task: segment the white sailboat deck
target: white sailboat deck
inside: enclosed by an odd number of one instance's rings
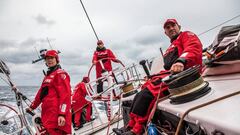
[[[198,109],[191,112],[185,117],[185,120],[195,124],[199,124],[201,127],[205,128],[206,132],[209,134],[217,130],[222,132],[228,135],[240,135],[240,119],[239,110],[240,98],[240,94],[224,99],[220,101]],[[235,92],[240,91],[240,73],[236,73],[238,74],[233,74],[217,76],[213,76],[204,78],[204,80],[209,82],[209,86],[211,87],[211,92],[204,96],[200,98],[190,102],[182,104],[174,105],[170,104],[169,99],[162,102],[158,104],[158,109],[163,110],[172,114],[176,116],[180,117],[189,109],[196,106],[210,101],[221,97]]]

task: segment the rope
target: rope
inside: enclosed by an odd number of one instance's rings
[[[148,133],[148,127],[152,120],[154,116],[155,112],[157,108],[158,103],[167,99],[171,96],[171,94],[163,97],[161,97],[162,90],[161,92],[162,88],[162,84],[163,86],[162,82],[160,85],[159,92],[157,96],[157,98],[153,106],[148,118],[147,125],[146,123],[147,127],[145,129],[145,133]]]
[[[217,25],[199,34],[197,35],[200,36],[218,27],[222,25],[235,19],[239,17],[240,17],[240,14],[226,21],[224,21],[224,22]]]
[[[120,116],[121,112],[120,113],[121,109],[120,110],[121,106],[121,99],[120,97],[119,102],[118,111],[116,112],[113,118],[112,119],[112,120],[109,120],[107,132],[107,135],[109,135],[113,133],[114,132],[110,133],[109,134],[109,130],[111,125],[111,121],[114,120],[116,116],[116,114],[117,112],[117,122],[118,120],[117,124],[117,128],[118,128],[120,120]]]
[[[85,7],[82,1],[83,0],[80,0],[80,2],[87,17],[93,31],[97,40],[99,40],[98,36],[96,32],[90,19],[87,12]]]

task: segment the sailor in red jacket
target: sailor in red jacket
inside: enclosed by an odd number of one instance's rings
[[[104,46],[104,44],[102,40],[98,40],[97,45],[96,51],[94,52],[93,56],[92,63],[96,65],[96,78],[98,78],[102,76],[101,74],[106,71],[112,71],[112,66],[111,61],[115,62],[120,63],[121,61],[117,59],[116,58],[112,51],[110,49],[106,49]],[[101,93],[103,90],[103,83],[100,79],[98,82],[97,89],[97,93]]]
[[[68,74],[62,69],[61,68],[59,64],[59,58],[58,53],[54,50],[50,50],[46,52],[45,57],[46,64],[48,68],[47,74],[46,75],[43,80],[42,84],[36,95],[34,100],[31,105],[31,106],[27,109],[31,111],[35,109],[41,104],[42,111],[41,113],[41,117],[43,125],[46,128],[47,132],[46,134],[55,135],[64,135],[71,134],[71,111],[70,113],[71,105],[71,93],[70,78]]]
[[[86,118],[85,116],[86,122],[92,121],[91,120],[92,108],[92,104],[91,102],[86,100],[85,97],[88,95],[85,84],[89,82],[89,78],[84,76],[82,82],[78,83],[75,88],[74,91],[72,98],[72,107],[74,115],[74,129],[76,130],[82,127],[83,125],[83,123],[80,123],[80,119],[83,109],[86,108]]]
[[[180,29],[181,27],[175,19],[168,19],[164,24],[165,34],[170,38],[171,42],[170,46],[169,46],[164,55],[164,66],[165,70],[159,72],[163,73],[167,71],[180,72],[186,69],[195,65],[202,65],[202,45],[198,37],[193,33],[189,31],[181,32]],[[159,75],[161,76],[156,76],[148,80],[143,90],[140,91],[135,97],[129,113],[130,119],[127,126],[119,129],[112,129],[117,135],[121,134],[122,135],[130,135],[141,134],[143,133],[143,129],[147,121],[154,104],[157,99],[158,92],[160,94],[160,98],[165,96],[169,94],[168,90],[168,86],[163,83],[161,83],[161,79],[168,75]]]

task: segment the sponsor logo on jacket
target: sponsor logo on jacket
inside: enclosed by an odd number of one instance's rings
[[[108,56],[108,55],[107,51],[103,51],[105,52],[97,52],[97,57],[100,58],[104,58]]]
[[[52,79],[46,79],[45,78],[44,83],[51,83]]]

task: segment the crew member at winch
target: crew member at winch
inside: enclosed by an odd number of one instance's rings
[[[106,49],[102,40],[98,40],[97,42],[97,46],[96,50],[93,55],[92,63],[96,65],[96,77],[97,79],[101,77],[103,72],[107,72],[112,71],[112,66],[111,61],[118,63],[121,63],[121,61],[117,59],[116,58],[112,51],[110,49]],[[99,81],[98,79],[97,89],[97,93],[101,93],[103,90],[103,83],[101,79]],[[101,64],[102,61],[102,66]]]
[[[41,86],[36,95],[34,100],[31,105],[31,106],[26,110],[31,111],[35,109],[42,103],[41,108],[42,108],[41,115],[42,123],[44,127],[45,127],[47,132],[46,135],[50,134],[51,135],[64,135],[71,134],[71,111],[70,113],[71,105],[71,93],[70,78],[67,72],[62,69],[59,63],[59,57],[57,51],[53,50],[48,50],[45,55],[44,57],[45,59],[46,65],[48,69],[47,73],[44,78]]]
[[[83,111],[83,109],[86,109],[85,119],[87,123],[88,122],[92,120],[91,118],[92,110],[92,103],[84,98],[88,95],[87,90],[85,85],[89,82],[89,78],[87,77],[83,77],[82,81],[76,85],[75,89],[74,87],[74,92],[72,98],[72,108],[74,115],[74,129],[76,130],[82,127],[84,123],[81,123],[81,115]]]
[[[202,65],[202,45],[198,37],[193,33],[189,31],[180,32],[181,27],[175,19],[167,19],[163,26],[165,33],[170,39],[171,43],[164,55],[164,66],[165,70],[161,71],[160,70],[160,74],[170,71],[175,73],[180,72],[186,69],[195,65]],[[167,84],[161,83],[161,79],[167,76],[165,73],[165,75],[161,75],[151,78],[145,83],[147,84],[135,97],[129,113],[130,119],[127,126],[123,127],[119,129],[112,129],[118,135],[128,135],[143,134],[143,129],[146,124],[151,111],[155,102],[156,102],[158,93],[160,98],[165,96],[169,94]]]

